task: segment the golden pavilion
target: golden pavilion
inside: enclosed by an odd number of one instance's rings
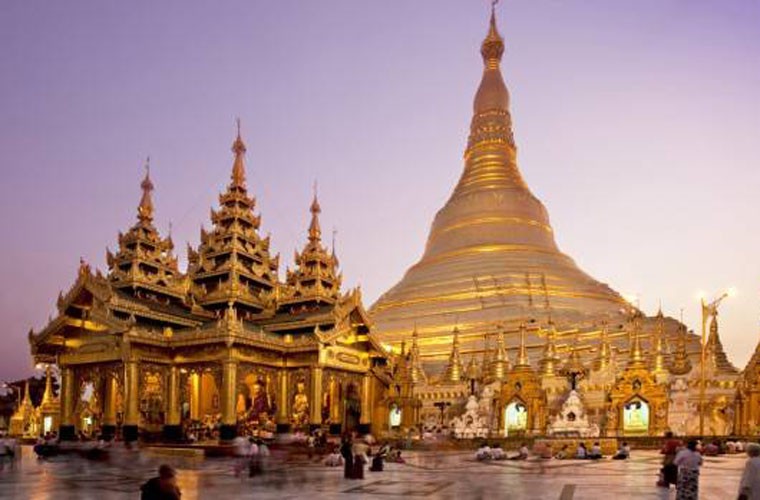
[[[171,237],[162,237],[154,225],[153,185],[148,170],[143,181],[136,223],[125,233],[118,233],[118,251],[107,251],[108,272],[103,274],[82,261],[74,284],[57,301],[58,314],[41,331],[28,334],[35,362],[57,364],[61,375],[60,419],[61,438],[71,438],[75,432],[89,433],[98,429],[107,436],[120,432],[126,440],[136,440],[138,433],[162,433],[166,439],[178,439],[187,425],[217,426],[221,439],[228,439],[243,431],[268,432],[328,426],[332,431],[369,430],[381,401],[388,383],[385,356],[369,333],[369,323],[358,289],[342,292],[338,258],[322,244],[319,218],[321,209],[315,192],[307,241],[281,282],[278,276],[279,257],[270,252],[270,239],[259,236],[260,216],[255,213],[255,198],[247,192],[244,159],[246,148],[239,131],[232,147],[234,155],[230,184],[211,213],[212,230],[201,229],[199,248],[188,248],[188,272],[180,272]]]

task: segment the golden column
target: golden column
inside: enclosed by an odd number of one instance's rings
[[[103,409],[103,425],[116,427],[116,400],[118,388],[116,379],[110,374],[106,375],[105,386],[105,393]]]
[[[181,421],[180,402],[180,394],[179,381],[180,377],[179,370],[176,366],[171,366],[169,375],[168,392],[167,398],[168,402],[166,416],[166,425],[180,425]]]
[[[125,441],[134,441],[138,438],[139,416],[139,361],[130,359],[125,364],[125,411],[123,431]]]
[[[75,382],[73,369],[67,366],[61,366],[61,387],[60,391],[61,397],[61,422],[59,432],[60,440],[73,440],[75,436],[75,427],[73,417],[74,391]]]
[[[310,414],[310,423],[314,426],[318,426],[322,424],[320,403],[322,400],[323,370],[321,367],[312,367],[311,372],[311,382],[310,399],[311,403],[309,408]]]
[[[277,414],[277,425],[282,428],[286,428],[289,424],[290,417],[288,393],[289,379],[289,372],[285,369],[281,369],[278,373],[278,386],[279,388],[277,398],[278,403]],[[312,401],[309,406],[312,406],[317,403]]]
[[[222,377],[221,400],[221,420],[220,439],[224,441],[230,440],[236,437],[237,429],[236,402],[237,370],[237,361],[229,357],[222,362]]]
[[[371,422],[372,399],[372,381],[370,372],[363,375],[362,383],[361,402],[360,426],[364,428],[363,432],[369,432],[369,426]]]
[[[191,420],[200,420],[201,407],[200,402],[200,395],[201,375],[196,372],[192,372],[188,378],[188,382],[190,386],[190,416]]]

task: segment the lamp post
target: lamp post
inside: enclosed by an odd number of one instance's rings
[[[700,297],[701,307],[702,328],[701,335],[700,370],[699,403],[699,433],[702,438],[704,437],[705,396],[705,371],[707,340],[707,323],[709,318],[717,315],[717,309],[719,304],[726,298],[733,294],[729,292],[724,292],[717,298],[710,302],[706,302],[704,297]]]

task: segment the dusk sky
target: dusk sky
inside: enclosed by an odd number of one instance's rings
[[[323,228],[327,241],[334,227],[346,287],[361,285],[367,308],[420,257],[435,212],[444,204],[460,174],[474,95],[483,69],[478,47],[486,32],[489,9],[487,0],[133,2],[6,0],[0,3],[0,210],[0,346],[0,381],[23,376],[32,368],[26,332],[44,327],[59,293],[73,284],[80,257],[104,270],[106,247],[116,248],[116,234],[134,224],[145,156],[151,157],[157,225],[164,235],[170,229],[184,267],[186,242],[197,246],[201,223],[209,227],[209,211],[229,179],[236,117],[240,117],[247,148],[248,184],[274,248],[282,254],[281,274],[305,241],[313,182],[318,179]],[[731,360],[742,369],[760,336],[760,2],[734,0],[544,1],[504,1],[497,6],[498,25],[507,45],[501,68],[511,93],[515,136],[523,177],[548,209],[559,246],[588,273],[624,294],[637,294],[643,311],[654,315],[661,300],[664,313],[677,318],[682,307],[688,327],[699,330],[698,289],[714,295],[731,286],[739,292],[721,306],[721,337]]]

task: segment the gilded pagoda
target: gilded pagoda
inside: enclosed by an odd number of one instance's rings
[[[100,273],[82,260],[75,283],[57,299],[57,314],[42,330],[28,334],[35,361],[59,366],[61,380],[60,434],[63,439],[98,432],[107,437],[119,433],[127,440],[135,440],[139,434],[159,433],[169,440],[178,439],[195,427],[218,429],[221,440],[228,440],[238,433],[269,432],[326,426],[334,432],[370,429],[384,395],[389,382],[386,356],[372,336],[359,289],[342,292],[338,258],[322,242],[319,218],[321,209],[315,192],[307,240],[282,282],[279,278],[279,256],[271,253],[269,237],[260,237],[260,216],[255,213],[256,199],[247,192],[245,162],[246,148],[239,131],[232,147],[234,157],[230,183],[219,197],[219,208],[211,210],[211,230],[201,229],[199,247],[188,247],[188,272],[180,271],[172,239],[161,235],[154,225],[153,184],[146,170],[135,224],[125,233],[118,233],[118,250],[107,252],[108,273]]]

